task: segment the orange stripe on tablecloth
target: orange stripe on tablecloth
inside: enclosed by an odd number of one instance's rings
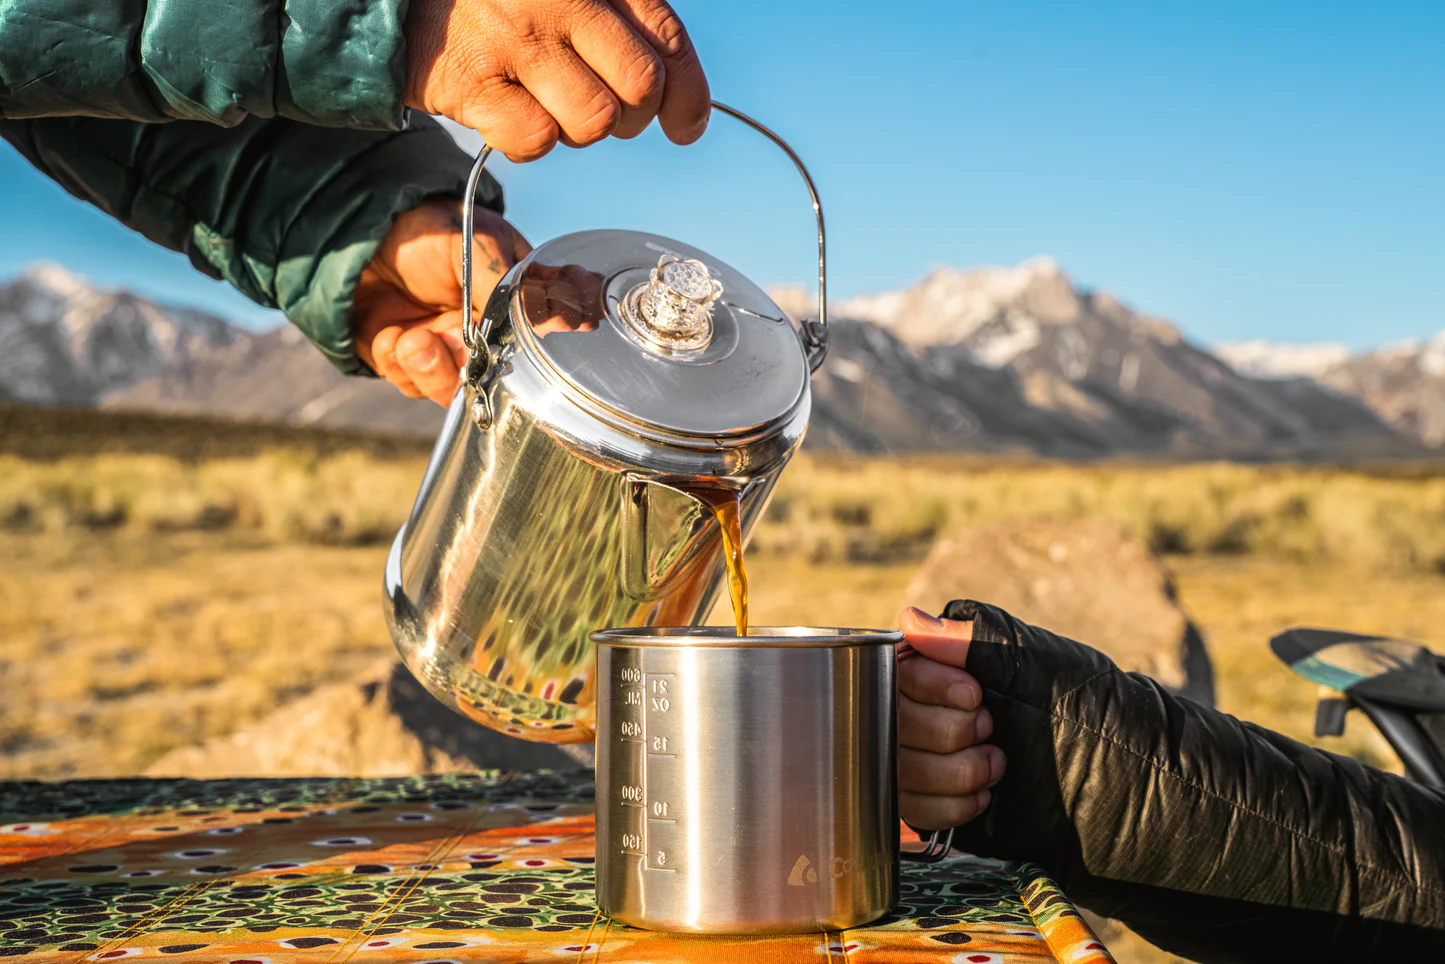
[[[78,827],[70,831],[78,836],[79,840],[73,840],[70,844],[54,850],[48,850],[36,857],[21,857],[16,859],[0,861],[0,867],[12,867],[36,860],[53,858],[78,853],[83,853],[102,848],[93,845],[106,842],[118,835],[120,831],[114,819],[108,818],[101,821],[96,821],[95,829],[87,835],[82,835]],[[71,821],[59,821],[63,824],[67,824]]]
[[[70,841],[55,849],[47,849],[38,855],[21,857],[12,860],[0,859],[0,869],[12,867],[38,860],[51,860],[71,855],[121,847],[137,838],[134,825],[138,822],[135,811],[113,816],[99,816],[87,814],[56,822],[57,826],[68,828],[60,832],[74,836]],[[323,806],[348,793],[360,780],[352,777],[339,781],[307,807]],[[262,817],[258,816],[253,820],[243,820],[240,825],[249,826],[256,825]],[[196,826],[185,833],[178,833],[174,836],[184,836],[200,828]],[[136,810],[143,809],[149,798],[137,805]]]

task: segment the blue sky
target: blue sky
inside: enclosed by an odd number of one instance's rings
[[[1361,347],[1445,329],[1445,3],[1215,2],[1209,4],[902,2],[679,0],[719,99],[755,114],[787,136],[814,169],[829,220],[833,292],[838,296],[903,286],[933,265],[1011,264],[1036,254],[1052,254],[1079,283],[1112,291],[1142,310],[1172,319],[1195,339],[1341,340]],[[731,262],[763,284],[806,281],[812,269],[811,226],[803,188],[781,153],[721,116],[698,146],[676,149],[656,133],[579,152],[562,149],[525,169],[498,162],[513,220],[534,243],[584,227],[633,227],[681,238]],[[64,194],[0,146],[0,277],[39,257],[56,260],[93,277],[265,326],[276,319]]]

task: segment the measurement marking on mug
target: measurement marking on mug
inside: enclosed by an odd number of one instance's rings
[[[675,759],[678,754],[670,753],[663,753],[649,752],[645,755],[650,758],[670,758]],[[624,741],[627,742],[645,742],[643,741]]]
[[[634,802],[622,801],[620,805],[645,809],[644,804]]]
[[[670,823],[677,823],[676,819],[669,818],[649,817],[646,819],[649,823],[653,822]]]

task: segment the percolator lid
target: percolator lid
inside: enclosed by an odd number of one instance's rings
[[[685,436],[720,437],[760,432],[794,412],[806,389],[810,368],[795,328],[769,296],[734,268],[695,248],[660,236],[621,230],[595,230],[563,236],[539,246],[520,266],[511,293],[511,320],[523,345],[569,386],[624,421]]]

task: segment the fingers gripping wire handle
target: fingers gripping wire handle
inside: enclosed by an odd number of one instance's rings
[[[826,236],[823,212],[813,179],[800,158],[780,136],[754,119],[731,107],[714,101],[713,108],[744,123],[762,134],[783,150],[799,171],[809,192],[817,224],[819,261],[818,319],[803,319],[801,336],[809,358],[810,369],[816,372],[827,354],[826,279]],[[474,230],[475,197],[481,173],[493,149],[484,144],[477,156],[470,173],[463,201],[463,244],[462,257],[463,339],[471,354],[470,367],[474,370],[484,370],[488,362],[487,340],[491,324],[483,312],[479,319],[473,307],[472,253]]]

